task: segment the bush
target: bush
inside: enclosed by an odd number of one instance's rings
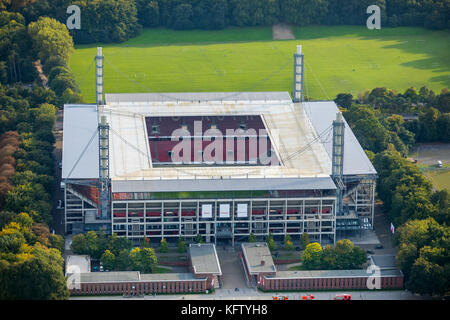
[[[165,253],[169,252],[169,247],[167,241],[166,242],[165,238],[162,238],[160,242],[160,251],[161,253]]]

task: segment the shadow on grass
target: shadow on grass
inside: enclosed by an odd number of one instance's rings
[[[449,63],[450,41],[450,32],[447,30],[436,31],[423,28],[413,27],[383,28],[379,30],[370,30],[365,27],[359,26],[309,26],[307,27],[294,27],[294,32],[298,41],[305,40],[315,40],[338,37],[338,38],[355,37],[359,37],[363,40],[371,40],[397,42],[394,44],[388,44],[382,48],[391,49],[396,49],[408,54],[412,54],[426,56],[425,58],[407,62],[401,63],[402,66],[424,70],[431,70],[437,73],[449,73],[446,75],[442,75],[434,77],[429,80],[434,83],[438,83],[442,86],[448,87],[450,84],[450,68]]]

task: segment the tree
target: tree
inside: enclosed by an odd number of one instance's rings
[[[113,233],[108,239],[106,246],[108,250],[109,250],[117,257],[122,250],[124,250],[128,252],[132,249],[132,244],[130,240],[124,237],[118,237],[117,234]]]
[[[102,263],[106,270],[114,270],[115,268],[115,255],[109,250],[105,250],[105,251],[102,255],[100,260],[101,260]]]
[[[199,234],[197,234],[194,240],[195,242],[195,243],[199,244],[203,244],[204,242],[203,237]]]
[[[118,254],[116,257],[115,262],[116,269],[119,270],[125,271],[130,267],[131,263],[130,254],[129,250],[125,249],[122,249]]]
[[[301,234],[300,240],[301,246],[303,250],[306,248],[309,243],[310,243],[308,234],[305,232]]]
[[[16,216],[16,213],[11,212],[7,211],[0,211],[0,229],[4,229],[2,228],[7,225],[12,221],[13,221]]]
[[[414,263],[411,269],[411,273],[409,278],[405,285],[408,290],[415,293],[435,295],[436,294],[442,295],[444,293],[448,290],[449,276],[449,272],[448,263],[446,269],[442,266],[431,262],[427,260],[423,257],[419,257]]]
[[[49,58],[53,56],[59,56],[67,62],[69,59],[70,55],[73,51],[73,41],[65,25],[52,18],[46,17],[41,17],[35,22],[31,22],[28,26],[28,32],[33,42],[33,48],[43,63]]]
[[[20,224],[22,228],[31,228],[33,224],[33,220],[27,213],[23,212],[21,212],[15,217],[14,221]]]
[[[183,253],[187,252],[187,246],[185,241],[184,238],[180,237],[178,241],[178,251],[179,253]]]
[[[439,141],[446,143],[450,143],[450,113],[444,113],[439,116],[436,122],[436,130],[437,136]]]
[[[149,273],[153,272],[154,269],[157,264],[157,259],[156,254],[153,248],[143,248],[141,251],[141,267],[140,271],[144,273]]]
[[[321,260],[322,248],[320,244],[316,242],[308,244],[303,252],[302,258],[302,262],[303,266],[307,269],[319,269],[321,265]]]
[[[346,239],[342,239],[337,242],[335,247],[328,246],[323,250],[322,255],[322,264],[324,268],[331,269],[338,269],[342,270],[349,269],[356,269],[361,267],[361,265],[367,261],[367,256],[364,250],[360,248],[355,246],[350,240]]]
[[[81,30],[75,30],[71,32],[76,43],[84,43],[101,42],[105,43],[114,42],[123,42],[138,35],[141,30],[141,25],[138,23],[137,12],[135,1],[121,0],[103,0],[101,1],[76,1],[71,3],[79,6],[83,14]],[[98,23],[100,21],[103,23]]]
[[[140,24],[146,27],[154,27],[159,26],[160,22],[159,15],[159,5],[158,1],[144,0],[136,0],[137,16]]]
[[[350,108],[350,107],[353,102],[353,95],[348,93],[341,93],[337,95],[335,100],[334,100],[337,105],[341,107],[348,108],[346,109]]]
[[[226,18],[228,6],[226,0],[199,0],[193,7],[193,21],[196,28],[203,29],[223,29],[226,25]]]
[[[294,250],[294,246],[290,235],[288,234],[285,235],[284,244],[284,248],[287,250]]]
[[[333,247],[329,245],[326,245],[322,253],[322,268],[328,270],[336,269],[337,265],[337,260],[336,253]]]
[[[270,251],[275,251],[277,249],[277,245],[273,237],[273,234],[271,233],[270,232],[266,240],[268,247]]]
[[[187,3],[182,3],[178,5],[177,5],[174,10],[171,16],[171,18],[170,27],[177,30],[186,30],[191,29],[195,26],[194,25],[192,21],[193,16],[192,5]]]
[[[137,247],[133,249],[132,249],[129,255],[132,270],[137,271],[141,270],[142,266],[141,255],[141,249]]]
[[[87,254],[86,243],[86,239],[84,235],[82,234],[78,234],[72,237],[71,250],[76,254]]]
[[[99,243],[99,239],[96,232],[94,231],[90,231],[88,232],[87,232],[85,237],[86,241],[86,251],[88,255],[95,259],[99,259],[101,254]]]
[[[403,272],[404,273],[406,278],[410,275],[411,268],[418,256],[418,252],[417,248],[414,244],[410,243],[401,243],[399,247],[399,249],[396,256],[396,260],[399,267]]]
[[[55,234],[49,234],[49,239],[51,247],[59,250],[61,254],[63,254],[65,250],[65,244],[64,239],[61,235]]]
[[[19,224],[15,222],[12,222],[9,224],[0,231],[0,254],[3,253],[8,254],[6,253],[18,254],[26,243],[26,240],[24,236],[21,232],[21,228]]]
[[[14,263],[9,262],[5,260],[0,260],[0,299],[12,299],[16,300],[20,299],[31,300],[55,300],[66,299],[69,297],[69,293],[63,271],[63,260],[58,250],[54,249],[49,249],[38,243],[34,247],[30,248],[26,253],[21,254],[19,259]]]
[[[142,248],[146,248],[150,247],[150,238],[149,238],[145,236],[144,236],[143,240],[141,242],[141,246]]]
[[[301,25],[318,24],[327,13],[328,1],[322,0],[279,0],[281,21],[282,20],[285,22],[290,24]]]
[[[74,78],[73,75],[65,73],[61,73],[56,75],[54,79],[49,83],[51,89],[59,96],[63,94],[66,89],[70,89],[73,91],[77,91],[77,86]],[[62,101],[65,102],[67,101]]]
[[[162,238],[160,242],[160,251],[161,253],[165,253],[169,252],[169,247],[167,241],[166,242],[165,238]]]
[[[445,113],[449,113],[450,111],[450,91],[447,89],[449,88],[443,88],[441,94],[438,95],[436,99],[436,107],[440,112]]]
[[[444,190],[436,191],[432,194],[431,199],[432,202],[435,206],[438,213],[436,214],[435,219],[438,222],[442,224],[445,223],[448,225],[450,221],[450,192],[446,189],[442,189]]]
[[[354,133],[364,150],[369,150],[375,153],[381,152],[386,149],[391,139],[389,131],[384,127],[378,117],[377,111],[374,110],[373,107],[369,106],[353,104],[348,111],[344,112],[344,117],[349,123]]]
[[[254,234],[253,233],[249,233],[251,234],[248,236],[248,241],[249,243],[253,243],[256,242],[256,238]]]
[[[394,236],[394,240],[399,244],[412,244],[419,249],[425,246],[430,244],[432,240],[438,238],[440,234],[444,234],[443,233],[442,227],[432,218],[421,220],[409,220],[403,225],[397,228],[396,232]]]
[[[153,248],[144,248],[142,249],[138,248],[134,248],[130,253],[129,258],[130,256],[131,265],[133,270],[140,271],[144,273],[151,273],[154,269],[157,263],[157,259],[156,254]]]
[[[440,114],[438,110],[432,107],[431,107],[426,110],[424,114],[419,116],[420,128],[420,133],[416,140],[426,142],[437,141],[437,121]]]

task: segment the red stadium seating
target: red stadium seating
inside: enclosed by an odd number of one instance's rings
[[[99,203],[99,191],[97,187],[93,186],[89,186],[72,184],[71,187],[76,191],[80,193],[85,197],[97,204]]]
[[[159,211],[152,211],[150,212],[146,212],[146,216],[160,216],[161,214],[161,212]]]
[[[115,217],[124,217],[126,216],[126,212],[114,212],[113,215]]]
[[[182,211],[182,216],[195,216],[195,210],[191,211]]]
[[[252,212],[253,215],[263,215],[265,211],[264,209],[253,209]]]
[[[244,141],[244,149],[238,153],[239,140],[235,134],[235,130],[239,128],[241,124],[245,124],[246,129],[254,129],[258,136],[261,129],[265,129],[264,125],[260,116],[251,116],[244,115],[240,116],[202,116],[170,117],[147,117],[146,120],[152,161],[155,165],[162,164],[168,164],[172,161],[169,155],[169,151],[172,151],[174,146],[181,141],[171,141],[172,133],[183,125],[186,125],[190,135],[199,134],[199,132],[194,132],[194,121],[201,121],[202,126],[201,131],[202,136],[214,124],[223,136],[227,135],[227,129],[232,129],[235,136],[233,139],[233,160],[238,165],[243,165],[242,161],[250,162],[250,152],[249,148],[250,142],[250,138],[246,137]],[[191,144],[191,154],[190,161],[194,162],[198,156],[194,152],[195,143],[192,139]],[[227,152],[226,139],[224,136],[223,141],[223,161],[225,162],[227,158]],[[271,144],[266,135],[258,138],[267,140],[267,150],[271,150]],[[252,160],[259,155],[259,142],[255,139],[257,145],[256,150],[256,155],[252,154]],[[159,133],[152,133],[152,126],[155,124],[159,126]],[[202,141],[202,151],[213,141]]]

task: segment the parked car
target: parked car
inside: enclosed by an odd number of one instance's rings
[[[306,295],[305,295],[300,298],[303,300],[313,300],[315,299],[314,295],[310,294]]]
[[[273,296],[272,299],[275,300],[288,300],[288,297],[286,296]]]
[[[367,250],[366,253],[370,254],[374,254],[374,251],[370,250]]]
[[[301,251],[301,248],[300,247],[296,247],[295,250],[297,251]]]
[[[59,169],[62,169],[62,162],[60,160],[59,165]]]
[[[339,294],[335,296],[334,299],[335,300],[351,300],[351,295],[349,294]]]
[[[384,248],[383,245],[379,244],[380,245],[376,245],[375,249],[383,249]]]

